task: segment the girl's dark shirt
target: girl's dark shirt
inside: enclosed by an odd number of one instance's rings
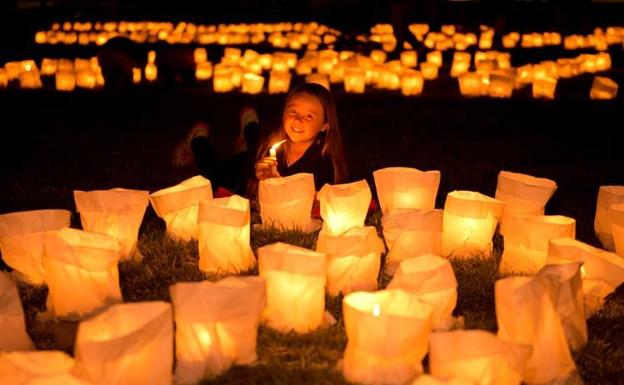
[[[322,155],[322,142],[315,141],[298,160],[288,167],[287,163],[283,145],[279,147],[277,153],[277,168],[280,175],[284,177],[300,173],[311,173],[314,175],[315,189],[318,191],[325,183],[334,184],[334,172],[331,157]]]

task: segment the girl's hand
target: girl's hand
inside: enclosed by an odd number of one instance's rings
[[[263,180],[268,178],[277,177],[281,176],[277,169],[277,159],[270,157],[265,157],[259,161],[255,165],[255,172],[257,180]]]

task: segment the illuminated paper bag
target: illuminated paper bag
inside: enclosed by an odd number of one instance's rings
[[[378,237],[375,226],[355,227],[338,236],[332,236],[323,230],[319,233],[316,250],[326,255],[328,259],[327,274],[327,290],[330,295],[335,296],[341,292],[345,294],[359,290],[372,291],[377,289],[377,278],[379,273],[381,258],[381,253],[385,250],[383,241]]]
[[[432,326],[434,330],[447,330],[452,323],[452,313],[457,303],[457,281],[451,264],[447,259],[434,255],[429,254],[403,260],[393,278],[388,285],[387,289],[402,289],[418,296],[421,301],[431,306],[433,310],[432,315]]]
[[[171,304],[159,301],[116,304],[104,312],[86,321],[81,322],[78,327],[74,355],[76,362],[76,374],[80,377],[98,384],[107,385],[134,385],[139,384],[162,385],[170,385],[172,381],[173,353],[173,325]]]
[[[614,292],[618,286],[624,283],[624,260],[614,253],[599,249],[582,242],[569,238],[558,238],[550,241],[547,260],[547,264],[561,264],[573,262],[582,262],[583,264],[580,269],[583,283],[582,285],[584,296],[585,310],[584,310],[586,318],[588,318],[603,306],[606,296]]]
[[[424,374],[417,377],[410,385],[475,385],[476,383],[465,379],[456,377],[448,378],[439,378],[426,374]]]
[[[624,258],[624,204],[617,204],[611,206],[612,225],[612,233],[614,241],[615,251],[619,256]]]
[[[160,190],[150,195],[150,200],[157,215],[165,221],[168,233],[172,238],[187,241],[198,238],[198,226],[197,222],[199,206],[199,202],[210,199],[212,199],[212,190],[210,181],[202,176],[196,176],[182,182],[178,185]]]
[[[594,224],[594,230],[603,247],[609,251],[614,251],[614,243],[612,231],[612,215],[611,206],[618,204],[624,204],[624,186],[600,186],[597,199],[597,203]]]
[[[403,290],[396,289],[373,292],[355,292],[343,297],[343,311],[346,333],[348,340],[342,365],[342,371],[346,381],[368,384],[403,384],[412,380],[423,371],[422,360],[427,353],[429,336],[431,329],[431,307],[421,302],[418,298]]]
[[[442,245],[442,256],[464,257],[481,256],[489,257],[493,249],[493,237],[504,206],[503,202],[477,192],[467,191],[453,191],[448,194],[445,204],[443,218]]]
[[[557,189],[557,184],[550,179],[534,177],[526,174],[516,173],[505,171],[499,171],[497,184],[495,198],[504,202],[503,215],[500,222],[503,224],[508,216],[520,214],[544,214],[545,206]]]
[[[256,277],[229,277],[217,282],[206,281],[187,283],[178,283],[171,286],[170,290],[175,316],[176,367],[174,377],[175,383],[180,385],[195,384],[204,378],[214,377],[226,371],[233,365],[242,365],[251,363],[257,359],[256,352],[257,333],[261,313],[266,303],[266,290],[264,278]]]
[[[501,226],[501,233],[504,237],[504,248],[499,268],[500,273],[520,273],[532,275],[545,266],[548,253],[549,241],[552,239],[566,237],[575,238],[576,221],[568,217],[556,215],[515,215],[508,218]]]
[[[547,265],[536,274],[535,278],[542,281],[546,286],[550,293],[556,311],[561,321],[568,344],[573,351],[578,351],[587,344],[588,338],[586,321],[584,309],[584,300],[580,267],[582,263],[576,262],[564,264]]]
[[[391,167],[380,169],[373,172],[377,194],[383,215],[393,209],[413,209],[430,210],[435,207],[435,202],[440,180],[440,171],[421,171],[415,168],[399,167]]]
[[[46,231],[53,231],[69,227],[71,213],[67,210],[35,210],[31,211],[14,212],[0,215],[0,250],[2,254],[2,258],[6,264],[18,272],[29,282],[35,284],[43,284],[45,280],[42,262],[44,247],[45,235]]]
[[[441,243],[443,211],[439,209],[431,210],[393,210],[382,216],[382,223],[384,238],[389,250],[386,256],[384,271],[385,275],[393,276],[401,261],[407,258],[427,254],[441,255]]]
[[[75,366],[75,360],[65,353],[58,351],[34,351],[32,352],[12,352],[0,353],[0,382],[4,385],[87,385],[92,384],[76,377],[71,373]]]
[[[311,212],[315,194],[314,175],[307,173],[300,173],[285,177],[270,178],[260,181],[258,195],[260,207],[260,213],[263,224],[270,225],[281,228],[295,228],[306,231],[310,229],[312,223],[311,218]]]
[[[236,195],[224,198],[219,198],[200,202],[198,219],[199,227],[199,269],[208,273],[236,273],[248,270],[255,266],[255,257],[250,245],[250,215],[249,200]]]
[[[110,236],[104,234],[92,233],[74,229],[65,229],[48,233],[45,242],[45,251],[43,262],[47,284],[49,289],[47,304],[49,310],[58,317],[71,318],[82,318],[111,304],[122,301],[119,283],[118,265],[121,247],[118,241]]]
[[[270,327],[282,332],[293,330],[298,333],[306,333],[320,327],[323,320],[325,303],[326,264],[326,256],[321,253],[280,242],[258,248],[259,275],[266,279],[267,295],[267,305],[263,313],[263,320]]]
[[[503,340],[523,345],[528,345],[532,348],[523,377],[523,382],[527,384],[582,384],[571,355],[561,322],[553,304],[549,291],[541,281],[531,277],[508,277],[495,282],[495,297],[496,315],[498,327],[498,337]]]
[[[122,246],[121,253],[122,260],[142,257],[137,248],[138,234],[149,200],[149,193],[145,191],[121,189],[117,188],[109,190],[98,190],[87,192],[74,190],[74,198],[77,210],[80,214],[82,226],[85,231],[107,234],[118,240]]]
[[[354,227],[362,227],[364,224],[372,196],[370,189],[365,179],[351,183],[334,185],[326,184],[322,187],[318,194],[318,198],[320,202],[320,214],[323,219],[323,231],[333,236],[337,236]]]
[[[443,378],[460,378],[479,385],[520,385],[531,350],[530,346],[504,341],[488,331],[480,330],[456,330],[456,331],[432,333],[430,337],[429,363],[432,376]]]
[[[0,271],[0,331],[0,351],[12,351],[29,350],[34,347],[26,331],[24,313],[16,284],[11,278],[9,273]]]

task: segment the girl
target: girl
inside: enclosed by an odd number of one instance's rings
[[[330,92],[322,86],[314,83],[306,83],[292,90],[287,97],[283,109],[281,127],[260,147],[255,166],[255,172],[256,180],[250,183],[250,188],[254,191],[258,181],[271,177],[287,176],[304,172],[313,174],[317,192],[325,183],[336,184],[346,181],[347,173],[334,100]],[[267,156],[272,145],[285,140],[277,150],[276,157]]]
[[[215,151],[208,142],[208,127],[197,125],[191,129],[186,140],[180,144],[174,153],[174,165],[181,166],[189,161],[180,161],[185,146],[191,148],[194,160],[202,175],[211,180],[214,189],[221,187],[242,195],[256,197],[258,182],[266,178],[287,176],[302,172],[313,173],[317,192],[325,183],[335,184],[345,182],[347,174],[334,100],[330,92],[322,86],[314,83],[306,83],[294,89],[288,94],[283,109],[281,126],[263,142],[258,141],[260,129],[255,109],[244,109],[241,113],[241,147],[246,149],[237,153],[225,163],[220,162]],[[270,156],[270,147],[279,141],[284,141],[277,150],[275,158]]]

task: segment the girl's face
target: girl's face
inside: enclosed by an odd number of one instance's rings
[[[325,112],[323,107],[316,97],[305,93],[301,93],[293,96],[286,107],[285,113],[283,119],[283,128],[290,141],[294,143],[311,143],[315,140],[319,133],[327,130],[328,124],[325,120]]]

